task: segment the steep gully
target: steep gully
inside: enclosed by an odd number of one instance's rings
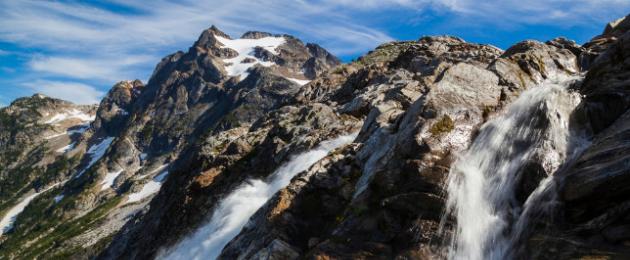
[[[209,222],[201,227],[193,234],[172,248],[162,253],[157,259],[215,259],[221,252],[224,246],[237,235],[247,223],[248,219],[278,191],[290,183],[292,178],[301,172],[306,170],[333,150],[353,141],[358,133],[347,135],[343,135],[331,140],[322,142],[319,146],[309,151],[294,156],[285,164],[281,166],[271,175],[267,181],[258,179],[248,180],[225,197],[217,206]]]
[[[448,200],[442,223],[450,216],[455,217],[457,224],[456,233],[449,242],[447,259],[509,259],[514,244],[527,226],[527,213],[541,204],[531,202],[543,194],[543,190],[552,188],[550,177],[542,178],[526,201],[519,201],[518,194],[523,192],[522,182],[527,177],[529,163],[535,160],[541,161],[544,172],[552,173],[559,169],[566,161],[576,157],[588,143],[583,135],[569,128],[569,117],[580,101],[580,95],[570,90],[571,85],[583,79],[578,76],[549,80],[524,92],[503,114],[488,122],[481,128],[480,133],[467,151],[462,154],[451,169],[447,182]],[[208,223],[177,245],[161,254],[157,259],[215,259],[231,239],[235,237],[251,216],[277,191],[288,184],[292,177],[305,170],[334,149],[352,140],[353,136],[341,136],[334,140],[325,142],[313,150],[293,157],[288,163],[278,168],[268,181],[250,180],[233,191],[220,202]]]

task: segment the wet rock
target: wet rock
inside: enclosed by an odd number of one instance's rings
[[[551,77],[558,77],[574,75],[580,71],[577,58],[573,52],[574,48],[564,49],[567,44],[545,44],[535,41],[523,41],[511,47],[502,54],[500,58],[495,61],[490,65],[489,69],[495,72],[500,77],[502,84],[514,89],[521,89],[521,91],[536,86],[545,80]]]
[[[619,200],[624,200],[630,193],[625,184],[630,180],[630,172],[626,163],[628,156],[626,152],[630,135],[630,113],[626,112],[617,122],[601,133],[593,140],[593,144],[587,149],[571,168],[566,171],[565,184],[561,191],[562,197],[567,204],[568,217],[576,221],[584,221],[590,216],[596,216]]]

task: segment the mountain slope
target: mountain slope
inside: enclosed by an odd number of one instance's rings
[[[624,163],[630,90],[626,74],[630,43],[630,17],[610,24],[601,35],[581,46],[562,37],[545,42],[523,41],[505,50],[448,36],[423,37],[415,41],[385,43],[353,63],[345,64],[316,44],[305,44],[291,36],[251,31],[234,40],[214,26],[204,31],[190,49],[164,57],[147,83],[126,80],[115,85],[97,108],[79,106],[39,96],[22,99],[0,111],[0,143],[1,201],[4,212],[21,200],[30,202],[18,216],[12,230],[0,239],[0,258],[144,259],[190,257],[204,258],[216,254],[221,259],[424,259],[447,258],[465,223],[450,208],[451,179],[467,180],[459,162],[467,151],[494,145],[484,141],[488,134],[507,132],[508,145],[494,149],[498,159],[528,151],[526,159],[516,162],[507,200],[507,212],[498,212],[498,217],[509,216],[500,238],[510,238],[509,257],[522,258],[628,257],[628,168]],[[250,188],[264,200],[238,215],[241,222],[219,246],[213,242],[214,215],[226,210],[226,203],[239,209],[257,196],[236,196]],[[555,111],[554,105],[530,97],[562,84],[565,93],[581,101],[577,106]],[[519,119],[512,123],[534,134],[492,130],[496,123]],[[562,140],[554,140],[559,125],[568,135]],[[276,186],[279,172],[293,178]],[[346,141],[322,150],[322,146],[340,138]],[[40,192],[32,201],[24,200],[33,194],[31,187]],[[300,156],[318,151],[313,161]],[[481,255],[486,257],[491,248],[482,248]],[[298,170],[284,170],[294,164]]]
[[[171,172],[169,166],[201,137],[251,123],[267,112],[293,100],[291,96],[304,82],[339,63],[337,59],[315,44],[305,44],[290,36],[273,36],[265,33],[251,32],[245,34],[242,40],[247,40],[253,53],[243,53],[248,59],[236,64],[230,60],[242,54],[218,41],[237,42],[214,27],[202,33],[198,41],[186,53],[178,52],[163,59],[146,85],[138,81],[123,81],[113,87],[99,105],[94,121],[69,150],[67,154],[79,154],[63,181],[56,196],[40,197],[31,202],[17,222],[15,235],[6,236],[0,254],[18,258],[44,256],[70,256],[82,258],[89,257],[110,241],[112,235],[133,215],[139,212],[159,189]],[[231,75],[225,71],[234,66],[248,69],[245,74]],[[269,38],[279,43],[272,48],[264,45]],[[18,246],[27,242],[27,246]]]

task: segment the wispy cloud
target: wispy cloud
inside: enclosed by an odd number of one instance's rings
[[[521,0],[494,0],[486,1],[464,0],[439,0],[432,2],[460,15],[459,19],[475,19],[475,24],[482,25],[489,22],[497,26],[512,26],[532,24],[546,24],[556,26],[576,26],[582,24],[604,23],[610,20],[612,16],[626,15],[630,7],[630,1],[624,0],[533,0],[524,2]]]
[[[5,73],[14,73],[17,71],[13,68],[5,67],[0,67],[0,71],[4,72]]]
[[[98,90],[91,86],[84,84],[73,82],[52,81],[40,80],[32,82],[24,83],[23,86],[32,90],[37,93],[40,93],[52,97],[70,101],[79,104],[95,104],[99,103],[104,94],[104,92]]]
[[[245,0],[223,1],[184,1],[177,3],[157,0],[148,2],[144,1],[122,1],[118,3],[135,11],[130,14],[122,14],[99,8],[73,3],[53,2],[4,2],[0,15],[5,18],[0,21],[0,39],[30,46],[46,47],[66,51],[101,51],[119,53],[142,48],[153,50],[186,42],[190,43],[201,31],[213,23],[230,33],[240,33],[253,28],[282,32],[296,32],[316,39],[354,46],[358,49],[374,45],[376,41],[392,40],[387,34],[371,28],[359,25],[348,16],[341,14],[333,9],[304,1],[253,1]],[[349,31],[353,34],[336,34],[340,31]],[[328,46],[334,48],[338,46]]]
[[[335,11],[328,7],[305,1],[254,1],[244,0],[222,1],[185,1],[175,2],[159,0],[153,1],[114,1],[110,4],[119,8],[107,8],[70,1],[4,1],[0,3],[0,42],[7,42],[26,48],[35,48],[39,51],[27,59],[26,68],[30,78],[22,81],[47,80],[62,78],[67,82],[92,80],[96,85],[103,86],[110,85],[120,80],[138,78],[145,80],[160,57],[191,45],[201,31],[214,24],[230,34],[237,36],[249,30],[261,30],[279,33],[288,33],[320,43],[337,54],[350,54],[366,51],[383,42],[394,40],[384,32],[362,25],[349,16]],[[91,102],[92,95],[88,95],[85,102]],[[78,96],[72,96],[73,100],[77,101]],[[48,84],[59,88],[59,84]]]
[[[46,73],[80,79],[89,79],[109,81],[124,78],[129,78],[134,77],[129,69],[135,66],[153,62],[159,58],[151,56],[138,56],[130,55],[116,58],[107,56],[103,57],[74,58],[64,57],[35,57],[29,62],[29,66],[33,71]]]
[[[405,10],[416,14],[418,18],[428,13],[436,13],[449,18],[448,22],[466,27],[487,28],[539,24],[570,27],[581,24],[602,23],[630,9],[630,0],[532,0],[525,3],[521,0],[367,0],[363,1],[343,0],[233,0],[229,1],[207,0],[166,1],[114,0],[104,4],[92,4],[64,0],[58,1],[0,1],[0,41],[24,48],[37,50],[37,54],[31,53],[23,65],[26,71],[23,82],[36,81],[56,82],[61,78],[66,82],[94,80],[89,84],[103,87],[124,79],[141,78],[150,75],[150,71],[162,56],[189,47],[202,30],[214,24],[229,34],[237,36],[249,30],[257,30],[292,34],[306,40],[319,43],[337,55],[357,55],[369,50],[381,43],[393,40],[385,25],[377,26],[370,15],[385,10]],[[0,50],[0,55],[7,55],[7,51]]]

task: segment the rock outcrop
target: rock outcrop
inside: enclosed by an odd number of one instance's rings
[[[313,168],[294,180],[251,219],[252,223],[224,249],[222,257],[228,259],[243,257],[248,258],[265,251],[277,241],[281,241],[303,256],[318,258],[383,258],[436,258],[443,253],[439,244],[445,237],[437,231],[444,206],[444,182],[454,155],[467,148],[478,127],[509,101],[507,97],[540,83],[551,74],[573,75],[579,71],[575,55],[568,50],[541,43],[525,42],[505,53],[491,46],[471,44],[453,37],[425,37],[416,42],[383,46],[350,66],[377,61],[357,69],[340,88],[317,100],[339,106],[340,112],[355,116],[365,117],[362,129],[356,141],[362,145],[345,154],[353,161],[342,164],[350,167]],[[521,73],[531,83],[521,85],[510,80],[515,73]],[[315,229],[307,227],[313,218],[319,219]],[[507,69],[496,69],[503,64],[519,64]],[[385,51],[386,47],[398,49]],[[340,202],[331,205],[330,201]]]
[[[627,164],[630,94],[630,78],[628,72],[628,62],[630,55],[630,19],[625,17],[608,25],[603,33],[584,45],[587,53],[600,53],[593,60],[583,82],[579,88],[580,93],[584,95],[582,102],[574,113],[574,123],[576,128],[583,129],[590,137],[581,155],[556,174],[554,181],[558,184],[557,197],[550,218],[537,219],[537,227],[524,250],[529,258],[545,259],[552,258],[594,258],[622,259],[630,257],[628,229],[630,212],[630,192],[626,185],[630,179],[630,169]]]
[[[7,107],[0,109],[0,211],[7,210],[22,197],[32,192],[41,190],[65,179],[71,172],[72,167],[77,164],[75,154],[65,154],[78,138],[79,133],[86,129],[93,118],[97,107],[75,105],[69,102],[47,97],[41,94],[36,94],[31,97],[17,99]]]
[[[16,233],[5,237],[4,248],[0,254],[9,257],[71,256],[88,259],[101,250],[132,216],[139,214],[166,181],[177,178],[188,160],[197,159],[193,154],[201,154],[226,168],[229,160],[237,160],[251,150],[249,142],[264,143],[264,147],[274,147],[286,157],[294,150],[304,149],[317,143],[318,138],[300,139],[301,143],[285,149],[282,139],[266,136],[267,131],[286,131],[286,138],[299,139],[309,128],[293,128],[294,123],[281,121],[281,127],[269,121],[269,113],[295,102],[294,96],[301,86],[317,75],[339,64],[339,60],[317,45],[303,43],[292,36],[261,33],[248,33],[241,39],[232,39],[214,26],[204,32],[188,51],[169,55],[158,64],[150,80],[145,84],[137,80],[117,83],[107,94],[98,107],[89,109],[91,125],[79,125],[67,131],[72,133],[72,146],[68,140],[53,147],[58,150],[63,145],[67,169],[53,168],[64,174],[58,179],[59,187],[40,196],[25,209],[24,217],[18,217],[15,227]],[[286,112],[295,115],[286,120],[301,120],[314,127],[326,127],[327,131],[345,132],[353,126],[342,121],[331,111],[313,104]],[[272,166],[282,161],[281,156],[274,159],[274,153],[267,154],[260,150],[265,156],[259,160]],[[259,124],[246,138],[231,144],[241,131],[244,136],[257,120]],[[32,120],[40,120],[34,115],[19,116],[14,113],[7,116],[8,121],[20,116]],[[20,140],[19,136],[6,136],[7,143]],[[33,131],[62,131],[57,129],[34,128]],[[189,165],[194,172],[200,172],[201,165]],[[39,189],[51,183],[48,181],[34,186]],[[232,59],[247,56],[238,65]],[[32,172],[33,176],[41,179],[45,174]],[[37,133],[24,132],[28,137],[35,138]],[[240,49],[244,40],[248,49]],[[10,174],[19,175],[18,171],[11,169]],[[28,246],[17,246],[28,240]],[[15,105],[6,109],[11,113]],[[179,177],[190,177],[192,172]],[[277,43],[270,48],[268,42]],[[46,214],[53,215],[44,221]],[[15,164],[26,166],[22,161]],[[332,136],[336,132],[325,133]],[[206,139],[210,144],[204,145]],[[63,231],[70,228],[72,232]]]
[[[320,46],[290,36],[251,31],[234,40],[214,26],[204,31],[190,49],[164,57],[147,83],[126,80],[115,85],[97,108],[79,106],[38,96],[23,99],[0,111],[0,188],[0,211],[12,205],[18,197],[28,194],[28,189],[14,190],[16,181],[39,190],[58,182],[60,186],[42,194],[17,218],[13,232],[1,237],[0,258],[152,259],[205,225],[223,198],[249,179],[265,179],[294,155],[311,149],[323,141],[358,131],[355,141],[338,149],[292,179],[251,217],[248,224],[222,249],[220,259],[431,259],[444,257],[457,220],[443,215],[446,201],[446,180],[453,162],[475,140],[481,126],[498,115],[524,92],[544,83],[585,74],[583,81],[570,87],[584,96],[568,123],[592,141],[586,147],[568,147],[580,153],[560,166],[546,167],[545,154],[555,147],[542,146],[525,166],[514,203],[521,208],[543,178],[551,175],[556,188],[540,198],[555,198],[547,219],[532,216],[531,227],[514,253],[521,258],[562,258],[603,256],[628,257],[628,167],[625,162],[628,138],[630,32],[627,19],[611,23],[602,34],[583,46],[561,37],[546,42],[522,41],[504,51],[490,45],[476,44],[451,36],[427,36],[414,41],[385,43],[356,61],[344,64]],[[48,150],[21,150],[16,147],[49,144],[47,134],[67,134],[52,147],[64,153],[52,153]],[[94,115],[94,122],[57,120],[51,111],[68,111],[68,115]],[[26,181],[18,178],[33,158],[44,158],[43,173],[33,170]],[[539,126],[544,133],[545,122],[560,119],[547,117]]]

